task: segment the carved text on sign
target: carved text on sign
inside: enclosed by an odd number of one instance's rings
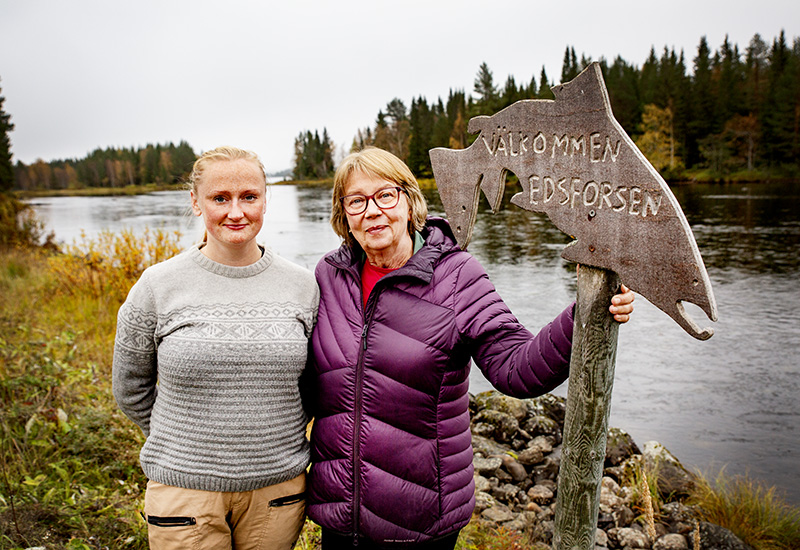
[[[505,128],[499,127],[489,136],[481,135],[481,140],[489,153],[494,156],[501,155],[515,157],[530,153],[540,155],[549,153],[552,159],[559,154],[565,156],[588,156],[591,162],[616,162],[621,146],[621,140],[612,140],[611,136],[602,136],[600,132],[589,133],[589,147],[585,135],[573,136],[552,134],[550,141],[542,131],[533,134],[520,131],[509,131]]]
[[[607,181],[599,182],[591,180],[583,184],[580,177],[575,176],[556,178],[550,175],[540,176],[535,174],[528,177],[528,200],[533,205],[547,204],[552,201],[574,208],[578,205],[599,209],[606,209],[631,215],[644,217],[657,215],[662,201],[662,196],[660,192],[635,186],[630,187],[619,185],[615,185]]]

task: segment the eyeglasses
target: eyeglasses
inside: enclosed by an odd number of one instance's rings
[[[366,211],[369,200],[372,199],[378,207],[382,210],[394,208],[399,202],[400,193],[405,191],[400,187],[388,187],[379,190],[372,195],[356,194],[347,195],[341,198],[342,204],[346,213],[350,215],[357,215]]]

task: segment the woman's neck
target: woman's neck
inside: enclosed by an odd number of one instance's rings
[[[369,263],[376,267],[384,269],[396,269],[401,267],[413,256],[414,242],[410,236],[406,235],[397,246],[390,249],[375,251],[365,251]]]
[[[231,266],[240,267],[251,265],[257,262],[262,257],[262,250],[254,240],[241,247],[221,246],[213,241],[209,241],[199,250],[208,258],[218,263]]]

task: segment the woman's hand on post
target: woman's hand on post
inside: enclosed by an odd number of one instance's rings
[[[621,287],[620,292],[612,297],[612,304],[609,308],[610,313],[613,315],[615,320],[620,323],[625,323],[629,320],[633,310],[634,293],[631,291],[623,284]]]

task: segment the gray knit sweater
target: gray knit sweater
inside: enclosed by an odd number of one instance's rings
[[[139,458],[147,478],[170,486],[213,491],[248,491],[289,480],[302,473],[309,463],[309,446],[304,433],[308,419],[302,409],[298,380],[305,366],[309,339],[317,313],[319,292],[312,273],[280,257],[267,248],[259,262],[243,267],[224,266],[205,257],[197,246],[179,255],[147,269],[131,290],[118,315],[112,378],[113,393],[121,410],[140,427],[147,437]]]

